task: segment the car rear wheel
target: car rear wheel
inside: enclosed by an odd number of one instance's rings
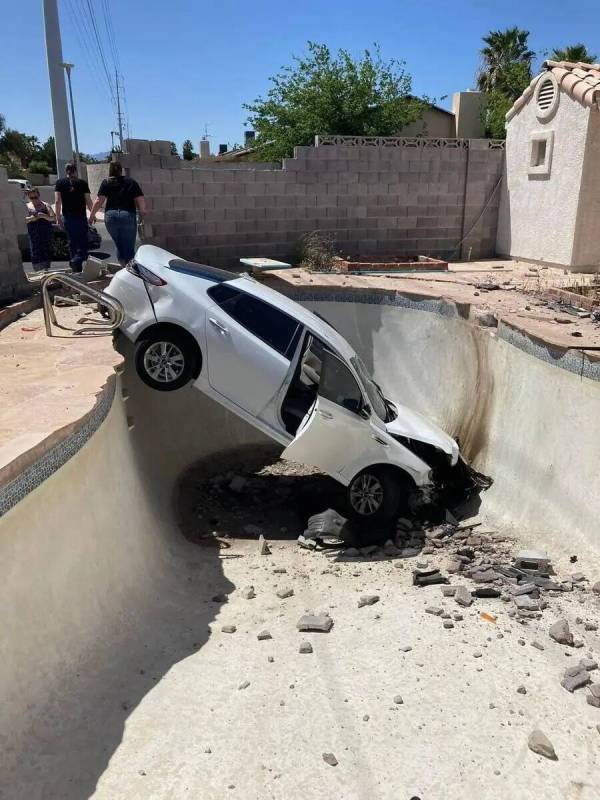
[[[194,340],[182,333],[175,331],[156,331],[136,344],[135,357],[135,364],[137,372],[142,381],[152,388],[161,391],[171,391],[181,388],[198,375],[201,367],[201,354]]]
[[[357,474],[347,488],[347,501],[352,514],[360,519],[376,521],[388,521],[398,514],[401,502],[405,495],[404,486],[391,469],[376,467],[370,467]]]

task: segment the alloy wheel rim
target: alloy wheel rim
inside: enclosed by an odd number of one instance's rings
[[[182,375],[185,365],[185,359],[181,350],[174,343],[161,341],[162,342],[156,342],[149,346],[144,355],[144,367],[149,376],[155,381],[163,383],[169,383],[175,381]]]
[[[371,515],[377,512],[381,507],[383,500],[383,488],[381,483],[375,475],[366,473],[358,477],[352,485],[350,492],[350,501],[353,509],[363,516]]]

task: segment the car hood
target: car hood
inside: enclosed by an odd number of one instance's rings
[[[397,413],[397,417],[392,421],[385,423],[386,430],[392,435],[405,437],[432,445],[441,450],[449,456],[453,465],[458,461],[459,449],[457,443],[441,429],[422,415],[396,402],[390,401]]]

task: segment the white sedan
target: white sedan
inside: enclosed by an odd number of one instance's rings
[[[283,458],[317,467],[347,487],[348,505],[356,515],[375,520],[390,519],[414,489],[427,490],[446,481],[463,464],[456,441],[421,415],[384,396],[349,343],[324,319],[250,277],[186,261],[155,246],[141,245],[133,262],[114,276],[106,292],[121,302],[126,315],[119,331],[135,344],[135,366],[141,380],[154,389],[167,392],[191,384],[284,446]]]

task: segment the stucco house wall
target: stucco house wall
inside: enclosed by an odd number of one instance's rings
[[[505,157],[505,170],[501,196],[496,249],[497,254],[573,267],[582,255],[575,246],[581,185],[588,145],[588,127],[592,111],[561,90],[558,105],[553,116],[545,122],[537,118],[534,97],[508,122]],[[532,135],[549,131],[554,133],[553,153],[549,176],[529,174]]]
[[[577,224],[575,232],[575,239],[573,263],[578,266],[598,269],[600,265],[600,113],[590,111],[587,138],[586,142],[580,194]]]
[[[430,137],[451,138],[456,136],[456,129],[455,118],[453,114],[437,108],[430,108],[425,110],[421,119],[402,128],[400,136],[423,136]]]

